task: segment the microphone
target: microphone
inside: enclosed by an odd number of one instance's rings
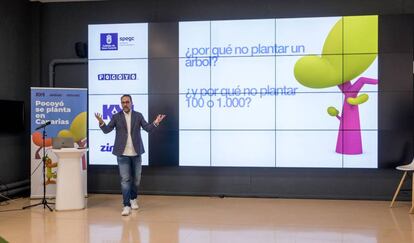
[[[47,121],[47,122],[41,125],[34,129],[37,130],[41,129],[51,124],[51,121]]]

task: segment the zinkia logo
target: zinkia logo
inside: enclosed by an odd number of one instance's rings
[[[114,146],[109,144],[110,143],[106,143],[106,145],[100,145],[100,151],[103,152],[112,152]]]

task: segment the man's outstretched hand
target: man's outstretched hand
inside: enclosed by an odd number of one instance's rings
[[[104,122],[102,118],[102,115],[99,113],[95,113],[95,116],[99,123],[99,125],[104,124]]]
[[[155,120],[154,119],[154,123],[157,127],[160,123],[166,116],[165,114],[164,114],[158,114]]]

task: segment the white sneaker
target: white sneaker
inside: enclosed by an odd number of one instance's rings
[[[132,199],[134,200],[130,200],[131,207],[133,210],[137,210],[139,207],[139,206],[136,199]]]
[[[127,206],[126,205],[123,209],[122,213],[120,214],[123,216],[128,216],[131,212],[131,207]]]

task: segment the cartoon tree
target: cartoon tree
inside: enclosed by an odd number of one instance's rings
[[[297,81],[306,87],[318,89],[327,88],[336,86],[340,89],[344,96],[342,111],[341,116],[335,107],[328,107],[327,111],[329,115],[337,117],[340,122],[336,148],[336,153],[354,155],[363,153],[359,113],[359,106],[367,101],[369,97],[367,94],[359,94],[359,92],[365,84],[377,85],[378,80],[366,77],[358,77],[373,63],[377,56],[378,42],[378,16],[354,16],[341,18],[333,27],[327,37],[324,44],[321,56],[306,56],[299,59],[296,63],[294,69],[294,74]],[[350,82],[355,79],[354,83]]]

